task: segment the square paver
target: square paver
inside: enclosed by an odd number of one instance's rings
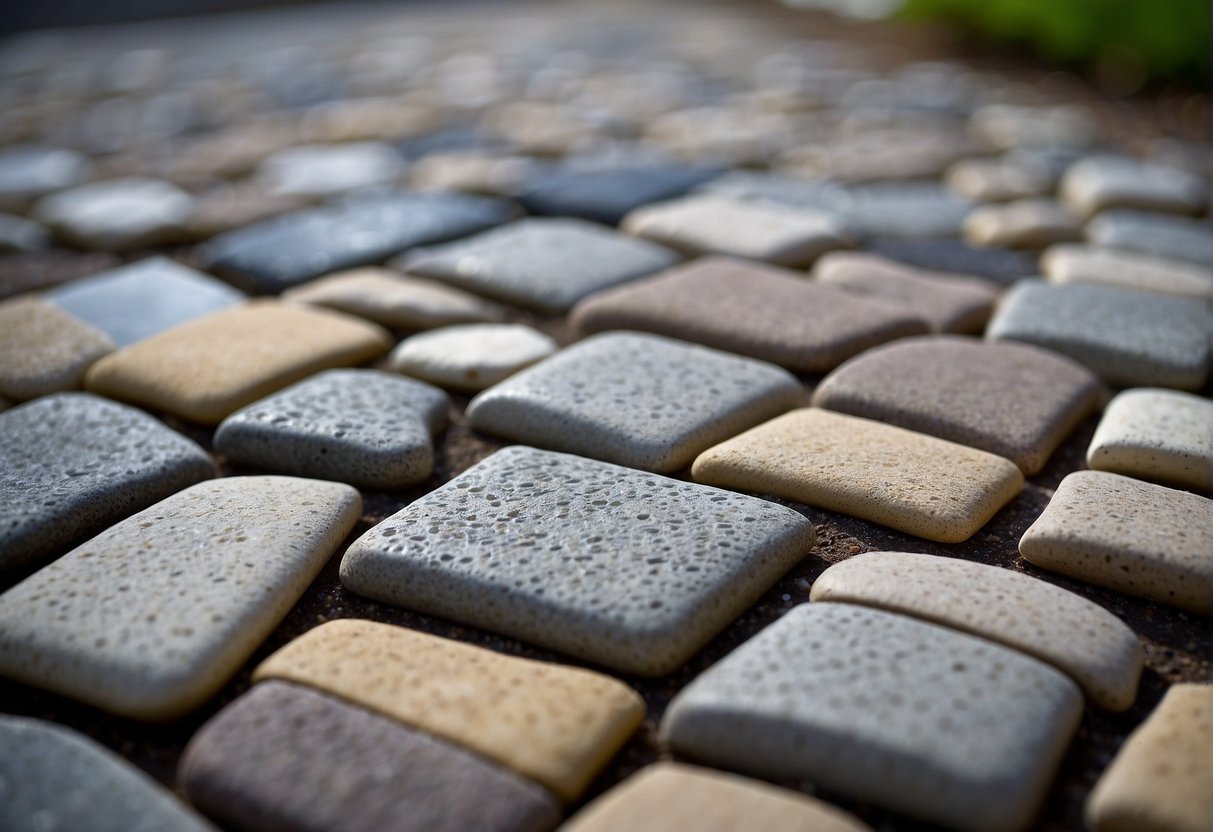
[[[877,523],[924,538],[942,542],[960,542],[968,539],[1021,491],[1024,479],[1018,468],[1005,458],[908,430],[815,408],[792,411],[705,451],[696,460],[691,471],[696,481],[731,489],[773,494]]]
[[[33,296],[0,302],[0,394],[18,401],[80,388],[86,371],[96,360],[113,351],[117,347],[104,332],[49,303]]]
[[[736,258],[709,255],[650,278],[590,296],[576,307],[569,321],[579,332],[588,333],[619,329],[647,331],[765,360],[801,372],[822,372],[867,349],[893,339],[927,332],[927,324],[915,312],[879,299],[872,300],[809,280],[796,272]]]
[[[411,274],[432,278],[480,295],[547,312],[564,312],[586,295],[664,269],[682,258],[668,248],[643,240],[638,240],[583,220],[534,218],[522,220],[474,237],[435,248],[414,251],[394,263]]]
[[[813,525],[795,511],[758,499],[568,455],[515,446],[498,453],[384,521],[353,543],[342,560],[341,575],[344,586],[362,595],[521,638],[626,672],[657,676],[672,671],[739,615],[814,546]]]
[[[1110,402],[1104,413],[1087,452],[1087,463],[1090,468],[1213,493],[1213,401],[1195,395],[1167,390],[1140,388],[1123,391]]]
[[[163,257],[153,257],[69,283],[49,291],[44,298],[104,332],[121,348],[187,321],[243,302],[246,298],[243,293],[220,281]]]
[[[1052,285],[1039,280],[1020,281],[1005,297],[986,331],[987,339],[1020,341],[1062,353],[1086,365],[1106,381],[1117,386],[1150,386],[1195,390],[1202,387],[1209,373],[1209,332],[1213,315],[1205,305],[1178,298],[1102,286],[1080,285]]]
[[[710,168],[664,166],[660,167],[612,167],[600,168],[564,166],[542,170],[531,177],[517,198],[530,214],[576,217],[610,225],[617,225],[628,212],[647,204],[677,197],[717,176],[720,171]]]
[[[658,472],[671,472],[687,466],[699,451],[798,404],[802,397],[802,387],[792,375],[773,365],[653,335],[628,333],[604,333],[582,341],[480,393],[468,406],[468,418],[475,429],[516,441]]]
[[[1099,404],[1105,392],[1097,377],[1083,366],[1063,356],[1028,345],[950,336],[934,336],[904,340],[865,352],[827,376],[813,392],[813,406],[886,423],[987,451],[1008,458],[1029,475],[1039,472],[1059,445]]]
[[[805,778],[831,791],[954,829],[990,832],[1026,829],[1042,800],[1082,715],[1082,696],[1074,682],[1051,666],[979,638],[892,613],[845,604],[801,604],[692,682],[674,699],[664,717],[660,732],[675,752],[706,763],[767,778]]]

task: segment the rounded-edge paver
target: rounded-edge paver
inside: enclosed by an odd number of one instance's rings
[[[496,384],[513,374],[554,354],[558,349],[558,343],[546,334],[523,324],[474,323],[443,327],[414,335],[404,340],[392,351],[389,360],[393,370],[448,389],[474,393]]]
[[[1089,468],[1142,479],[1213,492],[1213,401],[1196,395],[1171,390],[1138,388],[1122,391],[1108,404],[1088,448],[1086,458]]]
[[[0,302],[0,394],[19,401],[80,388],[87,370],[95,361],[117,349],[111,338],[97,328],[52,304],[35,297],[21,297]]]

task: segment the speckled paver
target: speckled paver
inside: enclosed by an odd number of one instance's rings
[[[1020,341],[1062,353],[1084,364],[1109,383],[1120,386],[1155,386],[1193,390],[1201,388],[1209,373],[1209,326],[1213,317],[1205,305],[1185,299],[1103,286],[1081,285],[1052,285],[1040,280],[1021,280],[1003,299],[986,332],[987,339]]]
[[[1060,196],[1067,206],[1082,216],[1091,216],[1105,210],[1125,208],[1156,212],[1198,213],[1207,202],[1209,185],[1202,177],[1185,171],[1142,162],[1131,157],[1093,156],[1078,161],[1067,170],[1060,184]]]
[[[89,166],[88,159],[68,149],[33,145],[17,145],[7,147],[0,151],[0,209],[7,211],[23,211],[38,198],[52,192],[69,188],[79,183],[87,173]]]
[[[403,158],[389,145],[373,142],[352,142],[333,145],[301,145],[280,150],[262,161],[256,171],[255,177],[271,193],[304,195],[312,197],[327,197],[377,185],[392,185],[402,176],[404,169]]]
[[[588,294],[662,270],[681,258],[668,248],[643,240],[637,240],[590,222],[573,219],[529,218],[447,246],[417,250],[394,262],[411,274],[433,278],[471,292],[524,307],[549,312],[565,311]]]
[[[560,803],[541,787],[474,754],[379,715],[305,687],[272,680],[254,687],[203,726],[190,742],[179,766],[178,780],[191,801],[219,821],[233,828],[324,830],[359,832],[547,832],[559,822]]]
[[[81,387],[85,372],[97,359],[113,351],[117,347],[104,332],[49,303],[37,298],[25,297],[0,302],[0,394],[18,401]]]
[[[589,297],[575,308],[569,322],[582,333],[619,329],[648,331],[760,359],[802,372],[821,372],[866,349],[893,339],[925,332],[928,325],[914,312],[879,299],[872,300],[809,281],[801,273],[736,258],[709,255],[650,278]]]
[[[997,642],[1049,663],[1073,678],[1096,704],[1121,712],[1133,705],[1144,660],[1142,647],[1133,631],[1117,617],[1080,596],[1049,583],[1015,571],[959,559],[900,552],[868,552],[830,566],[813,584],[810,599],[870,606],[926,620]]]
[[[231,477],[195,485],[121,522],[41,570],[0,596],[0,674],[127,717],[156,720],[178,717],[200,705],[221,688],[283,618],[361,516],[361,498],[355,489],[336,483],[278,477]]]
[[[565,800],[574,800],[635,730],[644,717],[645,707],[639,695],[622,683],[601,674],[570,667],[519,658],[402,628],[368,621],[341,620],[320,625],[272,655],[255,670],[254,682],[275,679],[308,685],[441,738],[503,764],[539,782]]]
[[[1041,268],[1048,281],[1059,284],[1082,283],[1109,286],[1213,301],[1213,275],[1209,268],[1179,260],[1139,254],[1120,249],[1072,244],[1063,244],[1047,249],[1041,260]]]
[[[674,198],[714,178],[719,172],[713,169],[666,166],[662,167],[621,167],[595,168],[555,167],[537,173],[530,179],[518,199],[529,213],[544,215],[572,216],[616,226],[627,213],[646,204]]]
[[[410,247],[447,240],[482,230],[512,218],[516,209],[504,201],[459,194],[401,192],[358,197],[322,208],[294,213],[228,232],[209,242],[201,255],[202,267],[224,277],[247,291],[272,294],[331,272],[382,261]]]
[[[608,332],[587,339],[477,395],[466,411],[473,428],[512,440],[658,472],[673,472],[688,465],[701,450],[799,404],[803,390],[792,375],[773,365],[653,335]]]
[[[968,539],[1021,491],[1024,477],[1012,462],[996,455],[893,426],[810,407],[788,413],[707,450],[696,459],[691,472],[696,481],[727,488],[773,494],[888,526],[930,540],[956,543]]]
[[[1077,471],[1064,478],[1045,510],[1019,541],[1020,556],[1034,565],[1087,582],[1206,615],[1213,614],[1213,500],[1189,493],[1100,471]]]
[[[130,763],[85,736],[54,723],[20,717],[0,716],[0,817],[0,827],[10,832],[84,832],[161,832],[168,829],[184,832],[215,832],[214,828],[169,792]]]
[[[282,299],[331,308],[367,319],[391,328],[403,330],[422,330],[451,324],[500,321],[505,314],[503,308],[474,295],[431,280],[404,276],[393,270],[375,267],[363,267],[320,278],[283,293]]]
[[[1092,219],[1085,228],[1085,237],[1092,244],[1187,261],[1206,268],[1213,268],[1213,231],[1207,221],[1148,212],[1125,210],[1114,210],[1101,213]]]
[[[732,199],[711,194],[698,194],[637,209],[624,218],[621,228],[629,233],[652,240],[692,256],[707,254],[724,254],[796,267],[808,265],[827,251],[850,247],[851,243],[843,225],[835,216],[823,212],[789,208],[784,206]]]
[[[550,336],[522,324],[467,324],[442,328],[410,337],[401,343],[390,355],[390,364],[394,370],[452,390],[468,392],[478,392],[555,353],[559,346]]]
[[[0,414],[0,572],[36,564],[140,509],[215,474],[214,464],[202,448],[141,411],[86,394],[68,393],[48,396]]]
[[[185,191],[167,182],[139,176],[82,185],[44,197],[34,207],[34,217],[68,244],[85,248],[112,251],[122,251],[169,243],[182,238],[194,208],[194,200]]]
[[[677,753],[699,761],[768,778],[805,778],[834,792],[959,830],[1022,830],[1030,824],[1083,712],[1081,692],[1068,677],[1044,663],[976,637],[896,614],[844,604],[808,604],[797,607],[695,680],[674,699],[661,724],[662,736]]]
[[[385,353],[393,344],[389,334],[376,325],[339,313],[265,300],[243,304],[175,327],[110,355],[93,365],[86,377],[87,390],[161,410],[202,424],[215,424],[234,411],[318,371],[361,363]]]
[[[1204,832],[1213,827],[1213,730],[1213,685],[1188,683],[1173,685],[1150,717],[1130,735],[1089,796],[1085,816],[1087,828],[1095,832],[1123,832],[1128,829],[1143,832]]]
[[[1213,401],[1194,395],[1166,390],[1140,388],[1123,391],[1108,405],[1087,451],[1087,464],[1091,469],[1111,472],[1146,480],[1213,492]]]
[[[743,829],[760,829],[766,832],[861,832],[871,829],[853,816],[812,797],[744,777],[678,763],[660,762],[643,769],[588,805],[561,827],[559,832],[667,832],[671,830],[695,830],[699,832],[736,832]]]
[[[342,561],[341,578],[347,589],[382,601],[510,635],[630,673],[658,675],[671,672],[753,603],[767,588],[812,549],[816,537],[811,523],[792,510],[750,497],[568,455],[515,446],[498,453],[390,517],[351,545]]]
[[[1028,345],[949,336],[906,339],[865,353],[846,363],[824,379],[813,392],[812,404],[826,409],[883,422],[987,451],[1008,458],[1030,476],[1041,470],[1052,453],[1101,400],[1104,390],[1096,377],[1083,366],[1063,356]]]
[[[815,282],[894,304],[926,321],[933,332],[962,333],[980,332],[990,315],[999,293],[997,285],[976,277],[925,272],[876,255],[861,253],[838,252],[825,255],[812,269]]]
[[[964,239],[972,245],[1020,248],[1039,248],[1050,244],[1080,239],[1082,235],[1080,220],[1060,204],[1048,199],[1024,199],[1003,204],[982,206],[973,210],[965,219],[962,229]]]
[[[182,323],[240,303],[246,299],[244,294],[224,283],[164,257],[152,257],[57,287],[46,294],[46,299],[104,332],[121,348]]]
[[[445,427],[450,400],[445,393],[430,385],[371,369],[328,370],[310,377],[232,414],[221,423],[214,436],[214,448],[235,462],[294,475],[345,482],[367,488],[390,489],[407,487],[427,479],[433,470],[433,435]]]

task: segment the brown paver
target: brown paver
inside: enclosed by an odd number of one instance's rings
[[[115,344],[105,333],[54,305],[37,298],[27,297],[0,302],[0,394],[18,402],[57,392],[79,389],[87,369],[97,360],[115,350]]]

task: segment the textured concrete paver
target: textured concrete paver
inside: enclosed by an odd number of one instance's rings
[[[104,332],[53,305],[38,298],[29,297],[0,302],[0,394],[18,401],[80,388],[86,371],[98,359],[114,350],[116,346]]]
[[[1213,402],[1195,395],[1166,390],[1140,388],[1123,391],[1108,404],[1087,452],[1087,464],[1092,469],[1122,474],[1136,478],[1213,492]]]

